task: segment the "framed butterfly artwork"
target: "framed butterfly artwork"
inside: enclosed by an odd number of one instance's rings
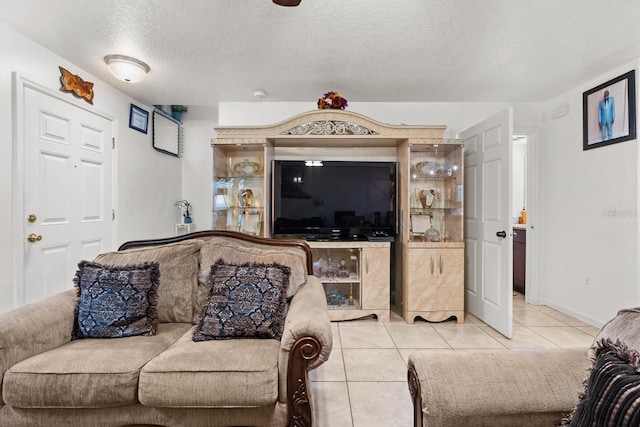
[[[75,96],[93,105],[94,94],[93,89],[94,83],[85,81],[77,75],[73,74],[59,65],[59,69],[61,73],[60,81],[62,85],[60,89],[63,92],[70,92]]]

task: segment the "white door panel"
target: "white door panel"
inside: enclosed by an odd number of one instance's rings
[[[466,275],[465,286],[467,310],[509,338],[512,334],[512,279],[510,221],[511,193],[511,170],[512,110],[508,109],[460,133],[465,145],[465,259]],[[504,232],[505,237],[498,237]]]
[[[112,211],[113,189],[113,151],[112,147],[113,123],[110,119],[41,91],[24,85],[23,90],[23,108],[24,168],[18,167],[18,173],[23,175],[17,182],[24,182],[24,196],[21,222],[24,253],[23,262],[23,284],[21,304],[31,302],[73,287],[72,280],[79,261],[92,259],[99,253],[112,249],[113,231]],[[28,241],[27,235],[32,235],[38,239],[33,242]],[[32,222],[26,220],[32,213],[37,219]]]

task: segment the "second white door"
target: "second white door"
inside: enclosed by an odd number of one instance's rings
[[[513,307],[512,288],[511,185],[511,150],[513,113],[512,109],[508,109],[462,132],[460,136],[465,146],[464,178],[465,184],[465,258],[466,262],[465,295],[467,310],[507,337],[512,338],[512,313]]]

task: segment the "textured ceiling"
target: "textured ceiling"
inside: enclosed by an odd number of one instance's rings
[[[339,90],[349,101],[369,102],[490,101],[523,102],[544,101],[582,81],[588,80],[621,64],[640,57],[640,0],[303,0],[299,7],[287,8],[274,5],[270,0],[0,0],[3,11],[0,20],[47,48],[140,101],[150,104],[214,105],[221,101],[254,101],[253,90],[262,89],[268,92],[267,101],[314,101],[327,90]],[[143,60],[152,68],[145,81],[131,86],[111,78],[102,59],[106,54],[125,54]]]

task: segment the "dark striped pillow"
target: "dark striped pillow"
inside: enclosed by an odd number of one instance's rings
[[[573,414],[567,419],[563,421],[563,426],[609,426],[613,427],[640,426],[640,354],[619,341],[614,342],[609,339],[604,339],[597,342],[596,358],[589,376],[585,382],[585,390],[580,396],[578,404]]]

